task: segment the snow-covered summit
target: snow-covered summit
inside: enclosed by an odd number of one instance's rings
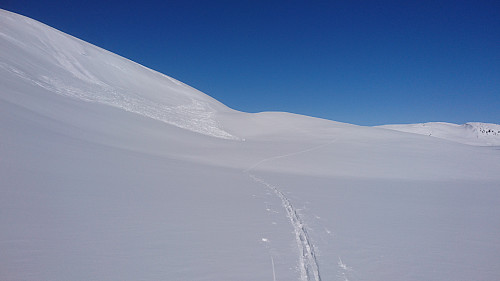
[[[230,109],[214,99],[174,79],[138,64],[31,19],[0,9],[0,77],[2,85],[12,88],[20,88],[16,84],[28,84],[41,87],[50,92],[80,100],[108,105],[165,122],[169,124],[203,134],[226,139],[238,139],[223,129],[216,117],[219,112],[231,111]]]
[[[419,134],[448,140],[471,145],[486,146],[496,146],[500,145],[500,125],[490,123],[470,122],[459,125],[451,123],[439,122],[427,122],[429,123],[408,124],[386,125],[380,126],[378,127],[404,132]]]

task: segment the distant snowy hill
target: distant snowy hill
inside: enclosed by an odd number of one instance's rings
[[[412,124],[390,125],[378,126],[381,128],[385,128],[403,132],[413,133],[435,137],[466,144],[484,146],[500,146],[500,125],[488,123],[471,122],[460,125],[450,123],[438,122],[431,122],[427,123]]]
[[[358,126],[288,113],[270,112],[251,114],[232,110],[214,99],[178,81],[25,17],[0,9],[0,280],[405,280],[497,280],[500,272],[500,150],[493,146],[471,146],[431,137],[380,128]],[[473,124],[465,125],[432,124],[430,134],[468,141],[473,139],[490,144],[497,140],[498,126]]]

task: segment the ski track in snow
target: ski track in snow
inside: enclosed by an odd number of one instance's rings
[[[321,280],[318,263],[317,262],[315,250],[303,221],[290,201],[278,188],[251,174],[249,175],[252,179],[270,189],[280,198],[293,227],[296,238],[297,245],[301,253],[299,261],[300,262],[301,278],[302,281],[308,281],[312,280],[317,281]]]
[[[329,145],[337,141],[339,139],[337,138],[334,139],[326,143],[316,146],[303,150],[296,152],[270,157],[262,160],[256,163],[250,167],[244,170],[244,171],[248,173],[252,170],[264,163],[267,162],[275,160],[292,156],[301,154],[315,150],[316,150]]]
[[[246,173],[256,182],[263,185],[274,192],[280,199],[290,221],[293,227],[299,252],[300,252],[299,263],[302,281],[321,281],[321,277],[315,248],[308,233],[306,225],[302,218],[298,213],[296,208],[292,204],[285,194],[275,186],[256,176],[249,172],[263,163],[278,159],[300,154],[315,150],[331,144],[337,141],[337,139],[333,139],[332,141],[300,151],[272,157],[261,160],[244,171]]]

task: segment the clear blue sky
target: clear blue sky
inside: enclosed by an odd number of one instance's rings
[[[440,121],[459,123],[470,121],[500,123],[500,1],[265,1],[189,1],[41,1],[1,0],[0,7],[32,18],[180,80],[204,92],[235,109],[248,112],[269,111],[285,111],[362,125]]]

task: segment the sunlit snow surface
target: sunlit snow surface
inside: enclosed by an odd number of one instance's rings
[[[388,125],[378,126],[380,127],[399,131],[419,134],[439,138],[471,145],[488,146],[500,146],[500,125],[488,123],[472,122],[460,125],[442,122],[431,122],[427,123],[411,124]]]
[[[459,133],[448,133],[448,140],[378,128],[362,127],[286,113],[247,114],[231,110],[213,99],[177,81],[29,19],[4,11],[0,12],[0,280],[432,280],[498,280],[500,269],[500,152],[499,146],[472,146],[456,142],[470,137]]]
[[[218,102],[178,81],[129,61],[92,45],[26,18],[21,18],[3,11],[0,29],[3,51],[0,68],[32,84],[61,95],[86,101],[100,103],[116,107],[152,118],[186,129],[212,136],[229,139],[237,139],[225,131],[215,119],[216,110],[223,107]]]

